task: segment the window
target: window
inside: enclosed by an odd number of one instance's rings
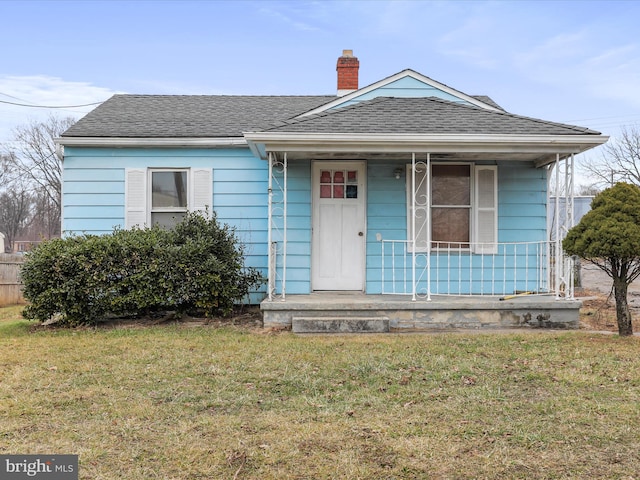
[[[414,216],[416,233],[416,251],[427,251],[430,237],[432,249],[472,249],[476,253],[492,253],[496,251],[497,231],[497,166],[476,166],[469,164],[432,164],[430,182],[426,174],[426,165],[421,163],[416,165],[415,180],[415,213],[411,191],[412,179],[411,165],[407,165],[408,238],[412,239]],[[431,196],[427,195],[429,182]],[[428,221],[429,216],[431,221],[429,226]]]
[[[431,191],[431,234],[432,248],[469,248],[470,239],[471,213],[471,165],[442,165],[436,164],[432,166]]]
[[[358,199],[358,184],[357,171],[353,170],[322,170],[320,176],[320,198],[346,199]]]
[[[155,224],[170,227],[176,224],[183,218],[187,211],[203,211],[212,206],[212,169],[183,168],[177,169],[155,169],[127,169],[125,177],[125,228]]]
[[[188,187],[187,174],[188,170],[150,170],[151,200],[150,208],[152,225],[158,224],[165,227],[172,227],[183,218],[187,210],[187,193]]]

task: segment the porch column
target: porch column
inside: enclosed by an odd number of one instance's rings
[[[431,216],[431,210],[430,206],[431,200],[431,172],[430,153],[427,153],[426,160],[427,193],[426,204],[427,237],[426,265],[427,271],[427,301],[431,301],[431,249],[432,239]]]
[[[415,153],[412,153],[411,182],[412,195],[411,196],[412,200],[411,219],[412,225],[411,229],[412,233],[412,274],[412,301],[416,301],[416,229],[416,158]]]
[[[275,288],[275,256],[276,252],[274,250],[272,238],[273,238],[272,229],[273,203],[273,156],[271,151],[268,154],[268,300],[272,302]]]
[[[574,155],[572,154],[565,159],[565,220],[562,234],[562,238],[565,238],[568,232],[574,225]],[[574,275],[573,260],[568,257],[565,260],[565,298],[570,299],[574,298]]]
[[[278,277],[278,257],[280,255],[282,268],[280,297],[284,302],[286,295],[286,287],[287,215],[287,155],[285,151],[282,162],[278,160],[275,153],[269,152],[268,161],[268,264],[268,297],[271,302],[276,294],[276,289]],[[280,200],[274,200],[274,189],[280,194]],[[282,174],[282,183],[276,175],[278,169]],[[281,227],[277,222],[278,218],[282,219]],[[275,237],[278,232],[278,238]],[[278,246],[279,239],[281,240]]]
[[[283,161],[283,232],[282,270],[282,283],[281,290],[282,300],[285,301],[286,291],[286,283],[287,261],[287,196],[288,198],[287,190],[288,184],[287,180],[288,172],[288,164],[287,153],[285,151]]]
[[[417,261],[419,257],[424,257],[426,266],[427,297],[427,301],[431,301],[431,211],[430,206],[431,184],[431,174],[430,153],[427,153],[425,162],[420,162],[416,161],[416,154],[412,152],[411,177],[411,187],[412,191],[411,198],[412,205],[411,206],[411,228],[412,234],[411,243],[412,257],[411,255],[412,271],[412,301],[416,301],[417,297],[417,285],[418,281],[416,269],[417,265]],[[416,221],[417,213],[419,209],[424,209],[426,222],[420,225],[420,229],[426,228],[426,252],[418,254],[417,249],[418,238],[419,234]],[[424,199],[419,198],[416,177],[417,166],[424,167],[424,176],[422,181],[426,188]],[[425,272],[423,270],[418,278],[425,279]],[[421,192],[423,183],[421,184]]]
[[[559,199],[560,193],[559,189],[560,167],[560,155],[556,153],[556,158],[554,166],[555,172],[555,193],[554,216],[555,239],[554,258],[554,271],[555,277],[554,281],[555,295],[556,299],[560,299],[561,263],[561,256],[560,252],[561,244],[560,240],[559,211]]]
[[[564,160],[564,180],[562,196],[564,200],[565,211],[563,218],[563,225],[559,226],[560,214],[559,210],[560,204],[559,200],[561,195],[560,186],[560,178],[561,174],[560,167],[560,154],[556,154],[556,160],[554,165],[555,171],[555,196],[554,211],[555,245],[554,265],[555,281],[555,295],[556,299],[563,297],[566,299],[570,299],[574,298],[574,283],[573,260],[570,258],[565,258],[562,246],[562,241],[566,236],[569,229],[573,227],[574,221],[573,208],[574,210],[574,154],[567,156]],[[561,292],[561,286],[564,286],[564,293]]]

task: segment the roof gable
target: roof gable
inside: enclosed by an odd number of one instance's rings
[[[489,98],[485,97],[468,95],[410,69],[405,70],[362,88],[303,114],[299,117],[304,117],[325,111],[344,107],[379,97],[421,98],[432,97],[438,98],[452,102],[473,106],[492,111],[498,111],[502,110]]]

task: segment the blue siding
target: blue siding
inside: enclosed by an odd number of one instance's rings
[[[287,251],[286,294],[308,294],[311,290],[311,211],[311,161],[289,162],[287,174]],[[282,195],[274,184],[273,200],[274,204],[274,223],[278,227],[273,233],[273,240],[281,246],[283,239]],[[283,276],[281,257],[277,265],[278,280]],[[283,175],[277,175],[278,184],[283,185]]]
[[[258,268],[266,278],[268,246],[268,169],[267,162],[254,157],[248,149],[134,149],[80,148],[66,147],[63,180],[63,228],[66,233],[106,233],[124,224],[124,206],[125,168],[172,167],[213,167],[213,207],[220,221],[233,226],[245,247],[247,265]],[[400,179],[394,179],[393,170],[406,164],[378,159],[367,162],[366,291],[373,294],[382,292],[382,243],[376,238],[407,240],[406,220],[407,210],[404,174]],[[546,240],[547,170],[516,162],[498,162],[498,242],[523,242]],[[305,294],[310,292],[311,264],[311,160],[290,162],[288,170],[287,294]],[[432,290],[457,288],[459,294],[488,289],[482,272],[492,266],[481,265],[479,256],[469,254],[452,260],[441,254],[432,256]],[[531,266],[535,263],[535,254],[519,255],[513,268],[503,275],[505,284],[513,280],[513,274],[527,268],[527,280],[538,274]],[[283,218],[277,214],[273,220],[278,227],[273,233],[273,240],[282,245]],[[460,262],[460,270],[445,272],[443,266],[446,261]],[[390,274],[385,273],[385,291],[391,291]],[[282,278],[282,258],[278,257],[278,278]],[[258,301],[264,296],[265,286],[262,292],[252,296],[252,301]],[[281,194],[274,189],[274,202],[281,200]],[[517,285],[517,289],[526,290],[526,283]],[[491,261],[509,261],[499,256]],[[410,90],[411,81],[401,82]],[[396,287],[400,288],[401,279],[396,279]],[[390,261],[389,254],[385,260],[385,267]]]
[[[500,163],[498,169],[498,197],[499,201],[498,216],[498,242],[523,242],[542,241],[546,240],[547,169],[542,168],[538,169],[530,165],[512,162]]]
[[[394,240],[407,240],[407,234],[406,226],[407,220],[405,180],[403,174],[400,179],[394,179],[393,171],[400,165],[395,162],[380,160],[368,161],[367,169],[368,173],[367,212],[366,277],[366,291],[372,294],[381,293],[381,263],[382,243],[377,240],[378,233],[383,239]],[[404,169],[404,161],[401,165]]]
[[[431,97],[435,97],[454,102],[464,103],[468,105],[470,103],[458,97],[420,81],[412,77],[407,76],[376,89],[358,96],[333,108],[339,108],[375,98],[380,97],[410,97],[414,98]]]
[[[537,169],[533,165],[514,162],[498,162],[498,242],[536,242],[546,240],[546,223],[547,173],[545,169]],[[481,255],[468,254],[457,257],[449,257],[445,254],[431,254],[432,293],[466,294],[471,293],[490,293],[501,285],[490,286],[483,271],[487,272],[505,265],[510,266],[502,277],[496,278],[498,284],[502,283],[507,292],[530,289],[541,274],[536,269],[536,252],[519,251],[516,260],[509,252],[492,257],[485,256],[483,266]],[[367,292],[373,294],[382,292],[382,274],[381,243],[376,240],[377,233],[387,240],[406,240],[406,194],[404,176],[399,180],[394,179],[392,173],[397,163],[381,161],[370,161],[368,165],[368,221],[367,244]],[[391,266],[391,252],[387,250],[385,260],[385,292],[393,291]],[[395,292],[410,291],[410,277],[403,280],[396,271]],[[411,255],[407,253],[407,270],[405,274],[410,276]],[[426,292],[426,273],[417,272],[418,276],[423,275],[422,287]],[[454,271],[449,271],[444,267],[450,261]],[[514,273],[518,275],[519,283],[513,283]],[[458,281],[457,275],[462,275],[465,281]],[[396,251],[396,258],[402,255],[402,251]]]
[[[123,227],[125,217],[125,168],[167,167],[171,168],[190,167],[213,168],[213,193],[212,204],[220,221],[235,228],[238,238],[245,244],[246,264],[259,269],[266,278],[267,272],[267,206],[268,168],[266,162],[253,156],[248,149],[145,149],[125,148],[119,149],[66,147],[63,168],[63,229],[65,233],[83,233],[102,234],[111,232],[115,226]],[[259,302],[264,296],[263,292],[252,295],[252,302]]]

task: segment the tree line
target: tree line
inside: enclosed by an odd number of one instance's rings
[[[0,145],[0,232],[5,235],[5,251],[12,251],[16,240],[20,238],[39,239],[47,239],[60,236],[61,224],[61,178],[62,164],[56,153],[55,139],[76,122],[74,118],[68,117],[63,118],[51,116],[43,121],[35,121],[15,128],[10,141]]]

